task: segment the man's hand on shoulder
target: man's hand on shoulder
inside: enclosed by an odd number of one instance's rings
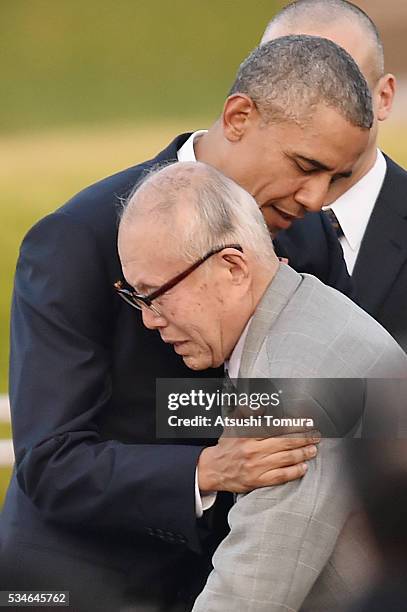
[[[305,462],[315,457],[320,436],[315,432],[311,432],[302,437],[277,437],[262,439],[221,437],[216,445],[212,447],[205,448],[200,455],[198,463],[198,482],[201,493],[213,491],[227,491],[237,493],[246,493],[257,488],[283,484],[302,477],[306,472],[308,466]]]

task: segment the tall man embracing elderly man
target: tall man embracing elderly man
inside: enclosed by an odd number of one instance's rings
[[[326,389],[319,391],[314,378],[407,379],[407,356],[386,330],[348,298],[309,275],[299,274],[277,259],[264,220],[254,199],[238,185],[210,166],[199,163],[178,163],[151,174],[138,188],[125,207],[119,230],[119,252],[126,280],[134,289],[121,294],[142,311],[144,326],[158,332],[192,370],[220,367],[225,362],[243,378],[309,378],[313,389],[310,400],[323,419],[340,422],[348,407],[341,402],[336,407]],[[220,545],[214,557],[214,569],[194,607],[195,612],[224,612],[235,611],[275,612],[303,610],[315,612],[332,610],[355,592],[364,556],[357,548],[348,555],[343,553],[352,543],[352,536],[347,530],[352,507],[344,470],[343,438],[324,439],[304,478],[281,486],[257,489],[241,497],[230,513],[231,532]],[[366,381],[351,396],[355,410],[359,407],[365,424],[375,400]],[[384,395],[383,411],[397,408],[389,402],[403,403],[404,398]],[[349,422],[349,431],[357,426],[357,420]],[[214,489],[218,478],[212,474]],[[211,489],[211,478],[204,486]],[[335,430],[342,435],[350,432]]]
[[[121,609],[129,601],[143,610],[188,610],[207,573],[211,551],[223,532],[216,515],[221,499],[209,510],[213,498],[204,494],[214,491],[235,492],[291,480],[305,474],[304,462],[316,449],[287,440],[221,440],[211,449],[201,441],[179,444],[157,443],[154,424],[155,380],[159,377],[184,377],[192,374],[176,353],[143,327],[131,308],[116,296],[112,285],[122,274],[117,252],[117,206],[147,169],[162,161],[201,160],[223,172],[247,189],[256,199],[272,232],[290,229],[274,239],[278,253],[299,271],[312,273],[339,289],[346,290],[346,272],[338,243],[326,220],[319,213],[332,181],[349,174],[368,141],[372,118],[371,96],[367,84],[352,58],[333,43],[319,38],[294,36],[271,42],[255,50],[242,65],[220,117],[207,133],[181,135],[153,160],[114,175],[84,190],[61,208],[38,223],[25,237],[18,262],[12,311],[10,393],[16,465],[0,520],[1,582],[9,588],[69,589],[75,610]],[[209,374],[222,374],[223,368]]]

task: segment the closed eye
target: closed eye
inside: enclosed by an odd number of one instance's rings
[[[134,289],[135,293],[148,297],[148,295],[154,292],[158,287],[159,286],[153,286],[141,284],[139,285],[134,287]]]
[[[295,162],[295,163],[298,169],[303,173],[308,174],[320,171],[320,168],[313,167],[311,168],[305,168],[302,166],[296,161]]]
[[[303,168],[298,162],[294,162],[297,164],[297,168],[306,174],[310,174],[313,172],[317,172],[321,170],[318,168]]]
[[[352,171],[348,171],[350,172],[345,172],[340,174],[334,175],[331,180],[331,184],[336,182],[341,179],[346,179],[351,177],[352,175]]]
[[[297,160],[294,160],[296,167],[304,174],[310,174],[323,171],[329,171],[328,169],[319,165],[309,168],[305,168],[299,164]],[[331,180],[331,184],[341,179],[346,178],[350,178],[352,175],[352,171],[345,171],[347,172],[340,173],[332,176]]]

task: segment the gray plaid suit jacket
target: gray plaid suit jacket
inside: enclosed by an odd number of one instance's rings
[[[353,502],[349,483],[344,476],[345,461],[342,438],[321,440],[317,457],[310,462],[306,474],[302,479],[279,486],[258,489],[240,497],[229,514],[230,532],[214,554],[213,569],[203,591],[196,601],[192,612],[318,612],[334,610],[356,591],[365,578],[368,556],[360,531],[355,525],[358,515],[352,514]],[[375,321],[348,299],[311,276],[298,274],[286,265],[282,265],[257,308],[246,338],[240,370],[240,377],[251,378],[396,378],[407,379],[407,357],[390,335]],[[359,402],[375,402],[375,395],[364,391]],[[316,398],[323,410],[331,410],[324,403],[324,398]]]

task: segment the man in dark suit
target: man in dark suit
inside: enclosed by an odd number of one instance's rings
[[[379,321],[396,339],[403,348],[407,349],[407,172],[379,150],[377,146],[378,123],[387,119],[390,113],[395,91],[395,79],[393,75],[385,72],[383,47],[379,32],[370,18],[358,7],[344,0],[297,0],[280,11],[267,26],[262,43],[289,34],[307,34],[325,37],[335,42],[349,52],[358,64],[372,91],[375,119],[368,147],[360,159],[350,179],[342,179],[332,186],[327,201],[329,208],[335,215],[334,221],[344,253],[347,267],[355,287],[354,298],[365,310]]]
[[[256,49],[241,67],[221,117],[206,134],[179,136],[154,159],[108,178],[86,189],[30,230],[23,243],[17,268],[13,301],[10,390],[16,466],[1,518],[1,582],[3,588],[70,590],[74,610],[119,610],[128,603],[142,612],[188,610],[208,573],[211,553],[225,530],[225,515],[217,516],[221,498],[213,505],[214,492],[244,491],[297,478],[305,473],[304,460],[315,455],[313,443],[271,439],[265,441],[221,439],[211,448],[204,442],[156,440],[154,411],[156,378],[192,376],[172,348],[143,328],[136,312],[117,296],[112,285],[122,276],[116,248],[118,205],[144,173],[158,164],[194,155],[235,178],[254,194],[272,230],[287,229],[296,218],[306,216],[281,240],[281,253],[302,271],[319,272],[321,279],[344,288],[342,263],[327,224],[320,216],[307,213],[321,208],[331,181],[349,173],[366,145],[372,120],[371,98],[366,82],[352,59],[331,42],[309,37],[288,37]],[[215,369],[206,373],[215,377],[223,372]]]

